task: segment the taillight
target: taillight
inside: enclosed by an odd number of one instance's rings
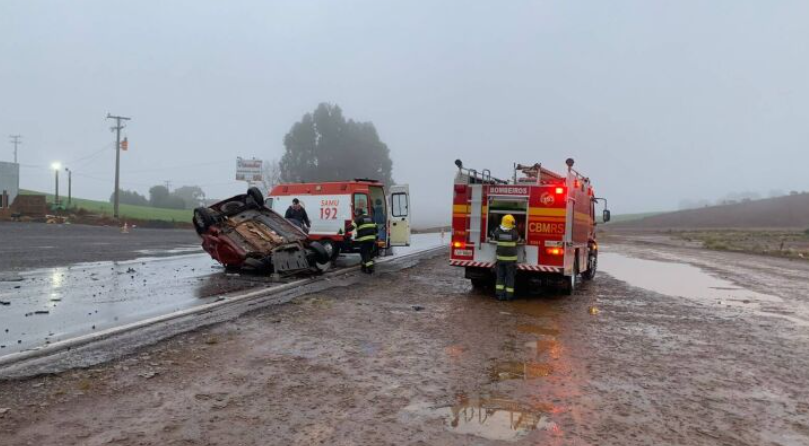
[[[556,187],[555,189],[555,193],[558,195],[560,195],[564,193],[564,188],[562,187]]]
[[[554,248],[546,248],[546,254],[554,256],[559,256],[564,254],[564,250],[565,249],[556,247]]]
[[[453,248],[457,248],[462,249],[466,247],[466,243],[462,241],[457,241],[453,242]]]

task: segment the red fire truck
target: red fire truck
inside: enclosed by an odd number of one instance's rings
[[[311,223],[308,239],[320,242],[334,259],[342,252],[359,252],[359,247],[352,241],[351,226],[355,210],[360,208],[365,209],[368,213],[382,228],[377,246],[386,254],[392,246],[410,246],[410,216],[409,187],[405,185],[393,185],[388,192],[383,183],[373,180],[358,179],[349,181],[330,182],[294,183],[276,185],[270,192],[266,201],[268,207],[283,215],[296,197],[306,210]]]
[[[493,285],[496,244],[491,235],[507,213],[513,215],[523,240],[519,247],[517,271],[518,283],[528,282],[539,285],[558,285],[568,294],[573,294],[579,276],[585,280],[592,280],[596,273],[598,249],[595,230],[595,206],[597,201],[605,199],[595,197],[590,180],[573,169],[573,159],[567,159],[567,174],[558,174],[537,164],[529,165],[515,164],[513,179],[503,180],[493,177],[488,169],[480,171],[465,168],[460,160],[455,161],[459,169],[454,184],[451,251],[450,264],[465,268],[465,275],[475,287],[487,287]],[[609,222],[610,212],[605,208],[602,219]]]

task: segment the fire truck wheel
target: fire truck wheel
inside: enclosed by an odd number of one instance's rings
[[[582,273],[582,279],[586,281],[594,280],[596,274],[597,268],[597,252],[591,252],[588,257],[588,270]]]
[[[578,261],[575,261],[573,269],[573,273],[571,276],[567,277],[567,281],[564,286],[563,290],[565,294],[570,296],[574,295],[576,286],[577,279],[579,272]]]
[[[491,281],[483,278],[472,278],[471,281],[472,285],[474,289],[481,290],[489,288],[491,284]]]

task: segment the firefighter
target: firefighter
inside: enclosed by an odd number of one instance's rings
[[[494,231],[494,239],[497,243],[496,254],[496,294],[498,300],[512,300],[514,296],[515,279],[517,259],[517,245],[520,240],[519,234],[515,227],[515,218],[510,214],[504,216],[501,221],[501,225]]]
[[[378,235],[377,226],[373,219],[367,213],[366,209],[362,208],[357,208],[355,212],[355,218],[353,222],[354,237],[356,242],[360,244],[361,264],[361,268],[364,273],[371,274],[374,272],[374,264],[373,255]]]

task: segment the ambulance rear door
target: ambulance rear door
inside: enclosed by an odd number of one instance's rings
[[[390,243],[391,246],[410,246],[411,230],[410,224],[411,218],[409,190],[409,185],[395,185],[390,187],[389,205],[390,213],[389,211]]]

